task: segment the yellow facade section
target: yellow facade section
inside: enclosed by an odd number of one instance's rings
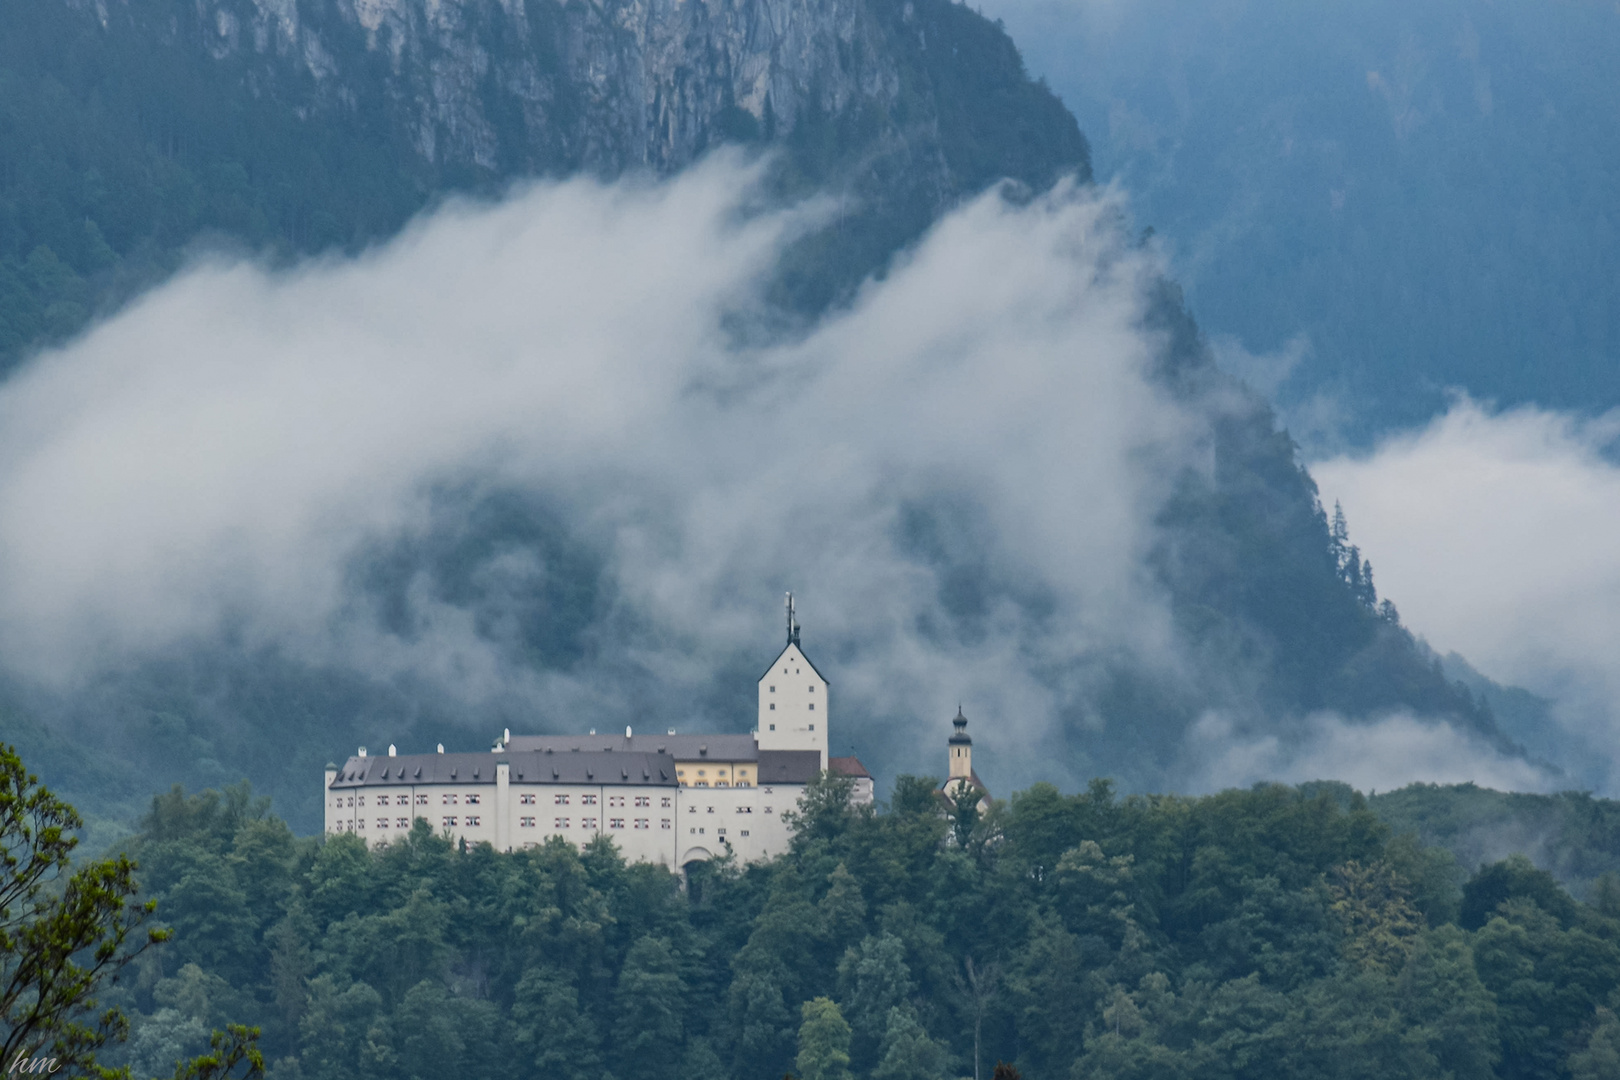
[[[676,776],[680,785],[686,787],[752,787],[757,776],[757,768],[754,762],[722,762],[705,759],[676,762]]]

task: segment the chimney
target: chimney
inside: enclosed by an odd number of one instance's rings
[[[437,753],[442,754],[445,752],[444,745],[440,742],[437,746]]]
[[[397,756],[397,753],[395,744],[389,744],[388,749],[388,756],[393,757]]]
[[[365,758],[367,755],[367,749],[363,746],[358,747],[358,756],[361,758]]]

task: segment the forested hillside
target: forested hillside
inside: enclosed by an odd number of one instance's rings
[[[1552,795],[1492,791],[1472,784],[1444,785],[1422,784],[1377,794],[1368,801],[1375,812],[1397,832],[1413,832],[1424,844],[1448,849],[1464,867],[1477,867],[1513,853],[1523,854],[1558,878],[1578,896],[1590,897],[1603,877],[1620,873],[1620,803],[1584,792],[1568,792]]]
[[[887,807],[849,808],[846,781],[824,779],[806,795],[791,852],[765,866],[698,865],[684,884],[662,867],[624,864],[606,839],[579,851],[562,842],[510,854],[454,848],[426,827],[374,853],[351,836],[299,839],[246,789],[157,797],[130,846],[175,941],[147,956],[119,999],[138,1013],[128,1054],[139,1075],[157,1074],[228,1018],[259,1023],[274,1079],[550,1075],[571,1078],[864,1077],[923,1080],[988,1074],[996,1060],[1014,1061],[1028,1079],[1376,1077],[1579,1080],[1613,1077],[1620,1031],[1620,889],[1611,877],[1584,905],[1521,860],[1491,865],[1464,882],[1449,856],[1392,833],[1360,799],[1265,785],[1208,797],[1116,796],[1105,783],[1072,797],[1040,784],[979,816],[943,814],[930,780],[904,777]]]
[[[1620,324],[1608,285],[1618,274],[1620,135],[1609,71],[1620,44],[1620,15],[1609,4],[1571,3],[1525,8],[1472,0],[1326,2],[1302,8],[1273,0],[1142,0],[1128,4],[1071,3],[1066,0],[992,0],[985,13],[1004,18],[1036,72],[1052,82],[1093,140],[1100,177],[1119,179],[1132,193],[1136,213],[1175,245],[1178,271],[1205,328],[1256,355],[1247,372],[1316,434],[1357,440],[1429,419],[1456,386],[1482,400],[1600,411],[1620,405]]]
[[[992,23],[944,1],[801,4],[774,23],[752,4],[711,22],[692,6],[652,12],[632,5],[396,3],[135,0],[110,4],[0,0],[0,370],[169,274],[193,242],[220,243],[281,257],[359,248],[395,233],[412,214],[453,192],[498,195],[510,181],[588,171],[605,177],[638,170],[669,173],[724,142],[770,145],[783,152],[778,189],[796,197],[828,184],[843,190],[850,207],[837,234],[807,240],[783,275],[782,298],[812,310],[846,293],[957,198],[1007,176],[1041,188],[1066,171],[1089,177],[1087,146],[1072,118],[1045,88],[1027,79],[1012,43]]]

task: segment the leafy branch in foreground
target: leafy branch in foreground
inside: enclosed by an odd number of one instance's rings
[[[156,912],[156,901],[138,901],[135,862],[122,854],[74,868],[72,858],[83,822],[75,809],[40,784],[11,746],[0,745],[0,1061],[20,1071],[92,1075],[110,1080],[130,1074],[97,1064],[97,1052],[110,1041],[121,1041],[128,1036],[129,1021],[117,1007],[98,1011],[100,994],[115,982],[120,971],[148,948],[170,939],[169,930],[143,926]],[[263,1063],[256,1047],[257,1030],[235,1026],[214,1035],[211,1053],[180,1067],[176,1080],[218,1080],[246,1061],[248,1077],[263,1075]]]

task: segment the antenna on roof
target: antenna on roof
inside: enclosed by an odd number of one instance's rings
[[[437,753],[442,754],[445,752],[444,745],[442,742],[437,745]]]
[[[792,592],[787,592],[786,597],[787,627],[787,640],[789,645],[797,645],[799,641],[799,625],[795,619],[795,608]]]

